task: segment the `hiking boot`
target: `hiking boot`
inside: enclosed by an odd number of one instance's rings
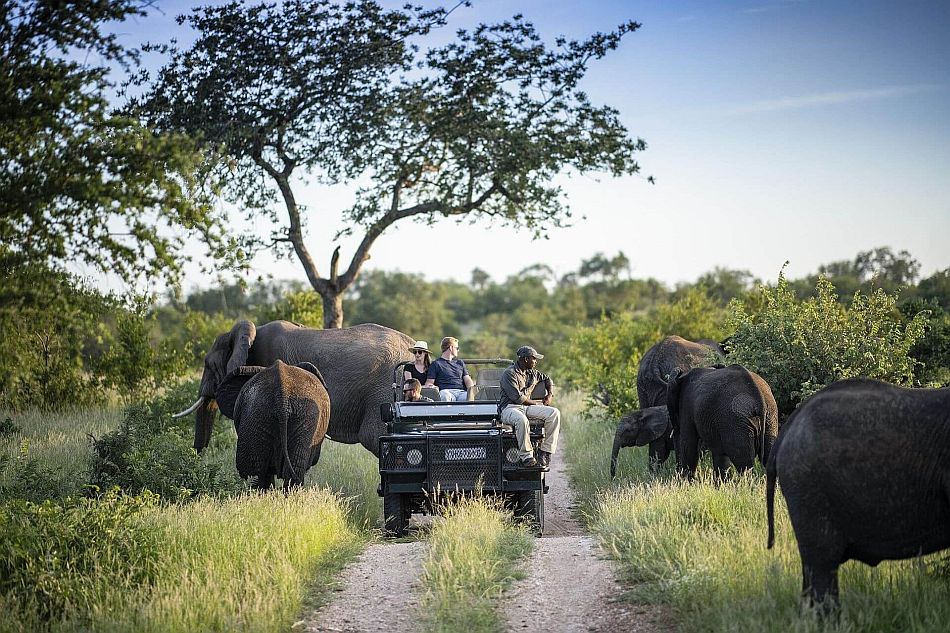
[[[543,470],[549,470],[552,454],[548,452],[543,450],[539,450],[537,454],[537,460]]]
[[[528,456],[521,457],[518,461],[518,466],[522,468],[535,468],[539,466],[539,462],[535,459],[533,455],[526,455]]]

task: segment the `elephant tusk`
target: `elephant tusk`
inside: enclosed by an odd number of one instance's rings
[[[201,396],[203,397],[199,397],[197,401],[187,409],[179,413],[171,415],[174,418],[179,418],[194,412],[205,400],[205,397]]]

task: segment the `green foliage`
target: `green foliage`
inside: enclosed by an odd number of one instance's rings
[[[98,324],[116,309],[115,298],[99,295],[77,277],[40,265],[14,263],[7,259],[0,273],[0,330],[11,335],[4,337],[3,352],[0,356],[0,406],[18,409],[37,407],[49,410],[72,405],[86,405],[101,401],[104,395],[100,382],[87,371],[90,346],[98,342]]]
[[[32,617],[45,622],[91,614],[104,594],[121,590],[130,592],[154,584],[159,571],[158,556],[163,538],[162,532],[147,525],[141,520],[141,512],[154,504],[156,498],[147,494],[137,497],[120,496],[113,491],[96,500],[84,499],[68,499],[61,503],[14,501],[0,506],[0,600],[17,609],[5,617]]]
[[[917,287],[917,296],[924,300],[932,300],[939,304],[942,309],[946,311],[950,311],[950,268],[937,272],[925,279],[921,280]]]
[[[205,498],[182,505],[158,505],[154,496],[124,497],[112,492],[98,499],[70,499],[60,504],[15,502],[0,506],[0,607],[5,615],[0,630],[49,632],[98,631],[128,632],[149,631],[288,631],[304,609],[326,603],[334,575],[355,556],[366,537],[347,523],[341,501],[326,491],[310,489],[288,495],[278,492],[221,501]]]
[[[555,375],[591,396],[591,405],[604,404],[610,417],[617,417],[639,406],[636,388],[636,377],[640,359],[649,348],[667,335],[677,334],[691,340],[706,338],[718,340],[722,337],[724,312],[701,288],[686,289],[678,300],[669,304],[660,304],[647,315],[623,313],[610,318],[605,317],[596,325],[576,329],[564,346],[558,348]]]
[[[901,304],[899,308],[905,319],[909,320],[919,316],[926,321],[925,333],[910,350],[910,354],[919,364],[916,373],[917,382],[925,386],[939,387],[950,384],[950,314],[942,308],[937,299],[933,298],[927,300],[919,298]]]
[[[192,447],[193,431],[186,423],[173,420],[171,414],[187,407],[197,390],[197,384],[191,381],[169,394],[147,404],[135,404],[127,407],[124,418],[118,428],[93,441],[94,458],[92,462],[90,484],[101,491],[116,487],[129,494],[136,494],[147,490],[169,501],[186,500],[200,494],[222,495],[234,492],[242,487],[234,471],[222,469],[220,463],[198,456]],[[213,442],[219,445],[228,444],[224,430],[228,425],[219,424]]]
[[[730,345],[729,361],[740,363],[759,373],[770,385],[782,416],[788,416],[803,400],[836,380],[859,376],[874,378],[905,385],[913,384],[915,362],[909,352],[924,334],[927,319],[918,314],[905,323],[896,307],[896,297],[879,288],[867,296],[858,292],[853,295],[850,307],[841,306],[831,281],[819,277],[813,297],[803,301],[796,299],[788,282],[780,275],[776,288],[760,287],[758,291],[760,311],[751,313],[742,301],[732,301],[729,325],[734,331]]]
[[[285,320],[294,322],[308,327],[319,328],[323,327],[323,311],[321,297],[312,290],[287,291],[279,300],[264,307],[259,313],[259,324],[274,320]]]
[[[106,0],[74,3],[8,0],[0,13],[2,72],[0,79],[0,152],[5,166],[0,172],[0,247],[24,261],[40,264],[82,263],[130,282],[142,275],[162,275],[174,281],[181,274],[181,240],[162,228],[180,227],[206,235],[211,242],[220,246],[223,229],[207,205],[192,194],[192,178],[198,155],[193,142],[175,133],[157,134],[129,119],[112,113],[107,97],[112,88],[109,73],[127,71],[139,61],[136,52],[120,47],[117,29],[103,29],[104,25],[144,15],[145,3],[134,0]]]
[[[446,9],[425,10],[411,5],[389,12],[374,3],[338,3],[327,0],[294,0],[279,5],[234,3],[200,8],[182,18],[199,34],[188,50],[173,45],[145,47],[168,55],[169,60],[153,80],[145,74],[135,81],[146,85],[143,96],[132,100],[128,111],[161,131],[186,133],[200,139],[209,159],[205,166],[208,193],[234,202],[251,216],[262,215],[274,223],[272,235],[244,235],[243,242],[253,248],[285,249],[299,259],[313,288],[324,298],[324,327],[342,327],[342,294],[355,282],[375,240],[394,223],[409,218],[428,224],[449,216],[473,221],[477,218],[531,230],[539,236],[571,217],[562,190],[552,182],[561,173],[605,172],[619,176],[640,171],[633,157],[646,143],[630,136],[615,108],[594,105],[579,86],[590,63],[618,47],[623,37],[640,26],[632,21],[580,41],[559,40],[551,47],[542,42],[533,25],[518,15],[505,22],[458,31],[450,43],[425,50],[414,41],[447,22]],[[349,264],[339,269],[339,247],[330,256],[329,274],[322,277],[308,249],[302,229],[306,210],[297,204],[291,191],[301,171],[329,184],[365,177],[349,209],[341,210],[347,227],[333,241],[362,229],[365,233]],[[280,223],[274,205],[285,205],[287,223]],[[606,261],[608,269],[623,262]]]

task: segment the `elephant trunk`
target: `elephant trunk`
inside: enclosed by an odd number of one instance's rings
[[[213,423],[218,410],[217,403],[214,399],[208,398],[203,398],[200,405],[197,410],[195,422],[195,434],[194,449],[199,453],[208,446],[213,428]]]
[[[611,479],[615,478],[619,451],[622,446],[621,429],[618,428],[614,439],[611,456],[610,465],[610,475]]]

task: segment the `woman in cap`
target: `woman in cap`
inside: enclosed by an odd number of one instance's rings
[[[415,378],[424,384],[426,380],[429,367],[431,363],[430,353],[426,341],[420,340],[408,349],[414,354],[414,362],[404,366],[404,381]]]

